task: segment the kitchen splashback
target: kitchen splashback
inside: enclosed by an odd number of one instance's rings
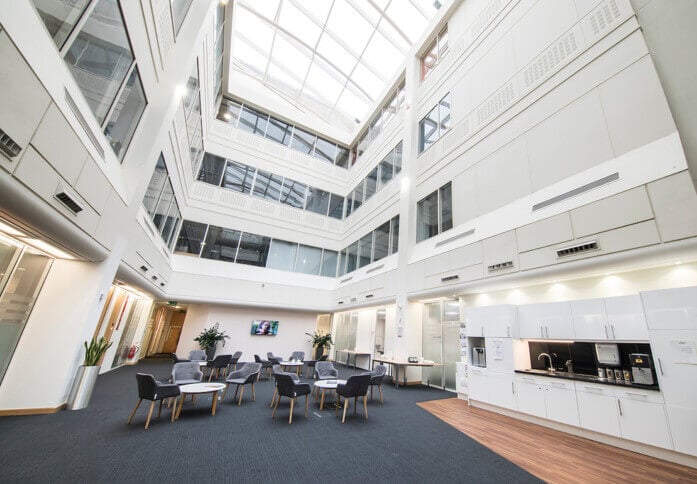
[[[596,375],[598,367],[604,367],[608,365],[598,365],[595,352],[595,342],[577,342],[569,343],[534,341],[529,341],[530,360],[530,369],[546,370],[547,359],[537,360],[538,354],[545,353],[552,355],[554,367],[559,370],[566,370],[565,364],[566,360],[572,360],[574,372],[583,374]],[[651,349],[649,343],[618,343],[621,364],[621,368],[630,369],[630,361],[629,354],[634,353],[643,353],[651,355]]]

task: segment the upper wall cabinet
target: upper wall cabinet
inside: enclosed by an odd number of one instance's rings
[[[682,288],[661,290],[642,292],[641,295],[649,329],[668,329],[672,330],[689,329],[697,329],[697,287]]]
[[[633,341],[647,341],[649,338],[648,330],[640,296],[637,294],[634,295],[608,298],[605,299],[605,306],[607,317],[608,328],[611,339]]]
[[[553,303],[534,304],[518,306],[518,319],[519,337],[525,339],[574,339],[574,330],[571,309],[571,304],[568,302],[555,302]]]
[[[596,299],[572,301],[571,306],[575,338],[582,340],[600,340],[613,339],[608,328],[605,307],[603,299]]]
[[[513,337],[517,332],[517,320],[516,307],[513,305],[500,305],[496,306],[471,307],[465,309],[465,316],[467,324],[467,335],[477,337]]]

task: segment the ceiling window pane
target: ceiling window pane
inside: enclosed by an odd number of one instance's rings
[[[153,216],[153,221],[159,232],[161,232],[168,215],[170,206],[174,199],[174,194],[171,182],[168,177],[165,182],[163,190]]]
[[[105,128],[104,133],[112,148],[117,157],[122,160],[138,124],[147,103],[139,75],[137,67],[135,67],[121,94]]]
[[[358,242],[354,242],[346,248],[346,272],[347,274],[356,270],[357,266]]]
[[[220,185],[226,161],[224,158],[209,153],[205,153],[201,165],[197,179],[199,181],[217,186]]]
[[[184,221],[181,227],[175,248],[175,252],[180,252],[197,255],[198,256],[201,250],[203,240],[206,233],[207,225],[205,224],[189,221]]]
[[[325,249],[323,252],[322,262],[320,275],[327,277],[336,277],[337,270],[337,266],[338,252]]]
[[[374,231],[374,246],[373,261],[377,261],[387,256],[389,252],[390,221],[388,221],[379,227]]]
[[[268,268],[289,271],[293,271],[298,245],[299,244],[275,239],[273,239],[270,244],[270,248],[266,266]]]
[[[436,191],[426,197],[417,203],[417,242],[425,240],[438,234],[438,192]]]
[[[390,249],[390,254],[397,253],[399,248],[399,223],[400,219],[398,215],[397,217],[392,218],[390,222],[391,227],[390,230],[390,236],[391,240]]]
[[[70,2],[58,2],[54,0],[32,0],[40,16],[59,50],[62,48],[63,44],[82,15],[90,0],[74,0]]]
[[[284,177],[267,172],[258,169],[252,193],[256,196],[264,199],[278,202],[280,197],[282,182]]]
[[[174,25],[174,29],[175,35],[178,35],[180,29],[183,23],[187,13],[191,5],[193,0],[170,0],[172,20]]]
[[[377,175],[378,169],[376,166],[367,176],[365,180],[365,199],[366,201],[376,193],[377,187]]]
[[[302,209],[304,206],[307,188],[307,185],[285,178],[283,183],[280,202],[289,205],[293,207]]]
[[[233,125],[237,125],[240,114],[242,108],[241,104],[231,100],[227,99],[223,99],[221,102],[217,118],[228,123]]]
[[[344,168],[348,168],[349,158],[349,150],[346,148],[340,146],[337,148],[337,152],[335,164],[340,167]]]
[[[217,226],[209,226],[204,247],[202,252],[201,257],[205,258],[230,262],[234,262],[239,244],[241,232],[236,230],[225,229]]]
[[[268,122],[269,116],[266,114],[255,110],[247,106],[243,106],[239,122],[238,127],[243,130],[257,135],[264,136]]]
[[[267,129],[265,137],[272,140],[289,147],[293,128],[292,126],[284,122],[271,117]]]
[[[168,179],[168,175],[162,154],[160,154],[143,200],[143,206],[151,217],[154,217],[155,209],[159,200],[164,187]]]
[[[247,233],[242,233],[240,241],[238,253],[235,262],[241,264],[265,267],[268,255],[270,242],[271,238]]]
[[[316,275],[320,275],[320,270],[322,254],[322,249],[310,246],[300,245],[297,260],[296,258],[295,272]]]
[[[314,157],[327,162],[333,164],[336,157],[337,147],[335,143],[328,141],[322,138],[318,137],[316,143],[316,145],[314,153]]]
[[[255,168],[229,160],[225,169],[221,187],[242,193],[247,194],[251,193],[252,183],[255,172]]]
[[[363,267],[371,263],[372,253],[372,237],[373,233],[371,232],[362,237],[359,241],[358,268]]]
[[[312,212],[324,215],[327,215],[329,207],[330,193],[313,187],[308,187],[307,198],[305,209]]]
[[[331,193],[330,197],[329,210],[329,216],[339,220],[343,219],[344,203],[344,197]]]
[[[438,114],[438,105],[433,110],[426,115],[419,123],[419,153],[423,152],[426,149],[438,139],[439,133],[438,129],[439,125]]]
[[[439,199],[441,218],[441,232],[451,229],[453,226],[452,199],[452,194],[451,183],[449,183],[439,189]]]
[[[311,154],[317,137],[315,135],[301,129],[296,126],[295,128],[291,146],[291,148],[306,154]]]

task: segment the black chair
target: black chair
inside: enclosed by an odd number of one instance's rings
[[[237,393],[241,385],[242,389],[239,396],[238,405],[241,404],[244,391],[244,386],[247,384],[251,384],[252,390],[253,401],[255,401],[255,391],[254,384],[258,379],[261,368],[262,367],[260,363],[248,363],[244,363],[240,369],[231,373],[226,380],[227,385],[221,398],[224,399],[231,383],[237,385],[233,399],[237,398]]]
[[[314,376],[314,370],[315,366],[318,361],[326,361],[328,357],[328,355],[324,354],[323,353],[318,360],[310,360],[304,361],[305,365],[307,369],[305,376],[310,376],[310,375]]]
[[[153,375],[140,373],[136,374],[138,389],[139,399],[128,419],[128,424],[130,424],[143,399],[151,401],[148,414],[145,425],[145,429],[148,429],[155,402],[159,401],[160,403],[157,417],[159,418],[161,413],[163,401],[169,398],[177,398],[180,394],[180,390],[177,384],[169,384],[156,381]],[[171,421],[174,421],[175,413],[174,409],[177,405],[173,405]]]
[[[383,365],[377,365],[372,372],[366,373],[371,376],[370,383],[370,397],[372,401],[373,395],[373,387],[377,386],[379,390],[380,400],[381,404],[384,403],[383,399],[382,386],[386,373],[387,367]]]
[[[261,359],[258,354],[254,354],[255,362],[261,364],[262,371],[267,373],[268,375],[272,368],[273,364],[270,361]]]
[[[279,374],[283,374],[290,375],[294,381],[299,382],[300,377],[296,374],[282,371],[282,368],[280,364],[274,364],[272,368],[272,373],[274,378]],[[273,407],[276,400],[277,394],[278,396],[277,389],[274,385],[274,392],[271,403],[270,402],[270,407]]]
[[[335,414],[338,416],[338,412],[342,395],[345,399],[342,422],[344,423],[350,398],[354,398],[354,415],[356,414],[357,400],[358,397],[363,397],[363,402],[365,419],[368,420],[367,401],[367,393],[370,385],[371,375],[369,374],[361,374],[348,377],[346,384],[338,384],[336,390],[338,399],[338,403]]]
[[[242,354],[242,352],[240,351],[236,351],[232,356],[229,366],[233,366],[233,370],[237,370],[237,365]]]
[[[223,378],[227,377],[227,369],[232,359],[232,355],[226,354],[228,355],[218,355],[212,360],[207,362],[206,366],[210,372],[208,381],[211,381],[214,373],[216,374],[216,378],[220,378],[220,370],[223,369]]]
[[[292,424],[293,413],[294,407],[297,397],[302,396],[306,396],[305,409],[305,419],[308,415],[309,395],[311,392],[310,384],[297,382],[290,374],[282,373],[278,373],[275,375],[276,383],[276,388],[278,395],[272,414],[272,418],[275,418],[275,415],[282,396],[290,398],[290,407],[289,424]]]
[[[172,353],[173,360],[173,364],[185,362],[189,362],[192,360],[181,358],[180,358],[175,354],[177,353]]]

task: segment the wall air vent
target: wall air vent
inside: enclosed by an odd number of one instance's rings
[[[513,266],[513,261],[507,261],[505,262],[499,263],[491,265],[488,266],[488,271],[490,272],[494,272],[510,268],[514,267]]]
[[[84,210],[84,208],[75,198],[75,196],[69,193],[61,186],[58,190],[54,195],[54,197],[69,209],[75,214],[76,214]]]
[[[10,158],[16,157],[20,153],[22,148],[7,134],[4,130],[0,129],[0,150],[4,153]]]
[[[620,178],[619,171],[612,174],[576,188],[538,203],[532,206],[532,210],[533,212],[568,199],[586,192],[617,180]]]
[[[157,281],[158,279],[158,277],[157,276],[153,276],[150,278],[154,281]]]
[[[336,303],[340,305],[344,304],[344,301],[339,301]]]
[[[364,296],[366,297],[364,298],[368,299],[374,297],[374,295],[372,294],[368,294]]]
[[[161,283],[160,284],[161,287],[165,287],[166,285],[167,284],[163,282]]]
[[[558,258],[570,256],[578,254],[592,251],[599,250],[600,248],[597,241],[592,241],[572,246],[564,247],[566,248],[557,249],[556,253]]]
[[[96,150],[103,159],[104,157],[104,150],[96,137],[92,131],[88,123],[80,111],[71,95],[69,94],[68,90],[64,88],[64,92],[66,101],[69,107],[84,130],[86,134]]]
[[[441,277],[441,282],[448,282],[453,281],[459,279],[459,275],[455,274],[453,275],[452,275]]]
[[[356,302],[357,300],[357,298],[356,297],[352,297],[350,300],[350,302]]]
[[[143,265],[141,265],[140,268],[143,272],[147,272],[149,270],[147,266]]]
[[[471,229],[462,233],[441,241],[437,242],[434,247],[439,247],[450,243],[454,241],[474,234],[475,230],[476,229]]]

